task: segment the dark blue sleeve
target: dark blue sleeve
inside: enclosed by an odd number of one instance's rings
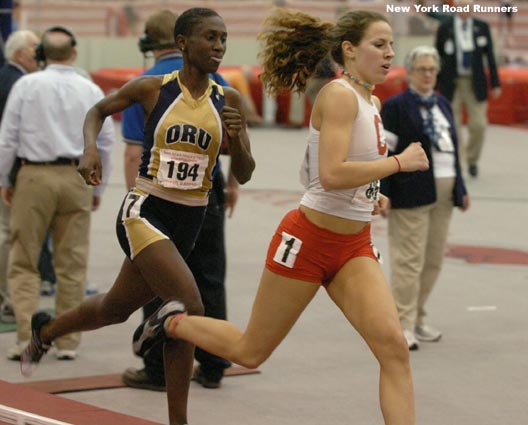
[[[384,102],[382,108],[380,112],[384,129],[385,129],[399,136],[399,121],[397,103],[394,98],[390,98]],[[380,189],[381,193],[390,198],[391,198],[391,189],[392,175],[385,178],[381,179],[381,185]],[[389,152],[389,156],[395,152]]]
[[[400,133],[399,128],[400,123],[397,104],[394,97],[385,101],[380,112],[384,129],[385,129],[399,136]]]
[[[138,104],[134,104],[128,108],[123,111],[122,116],[122,135],[126,142],[131,142],[139,144],[142,144],[144,139],[144,119],[143,108]]]
[[[210,74],[210,78],[218,84],[222,86],[225,86],[230,87],[229,83],[220,75],[221,74],[217,72],[213,74]]]
[[[0,36],[2,37],[2,41],[5,43],[12,31],[12,18],[13,0],[0,0],[0,8],[2,11],[0,14]],[[2,58],[4,58],[4,55],[2,51]]]

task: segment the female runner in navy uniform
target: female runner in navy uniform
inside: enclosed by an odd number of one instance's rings
[[[367,343],[380,365],[380,405],[386,425],[414,425],[414,400],[408,348],[404,339],[391,293],[377,260],[377,255],[371,243],[369,224],[373,213],[386,204],[386,199],[379,195],[379,179],[400,171],[424,170],[428,168],[428,160],[420,144],[414,143],[396,157],[386,158],[387,147],[379,113],[379,100],[371,94],[373,85],[384,81],[394,56],[392,30],[385,17],[375,12],[353,11],[343,15],[334,26],[304,13],[278,9],[267,21],[267,26],[261,36],[264,43],[262,80],[274,94],[285,88],[303,90],[318,61],[323,58],[329,45],[334,60],[344,68],[344,76],[322,88],[313,106],[304,171],[306,190],[299,209],[290,211],[281,222],[270,244],[266,264],[247,328],[243,333],[229,322],[186,315],[179,301],[169,301],[135,332],[134,350],[139,353],[148,350],[154,340],[150,335],[162,334],[168,337],[190,341],[208,351],[248,367],[256,367],[268,358],[289,331],[321,286],[325,287],[329,296]]]
[[[233,89],[219,86],[207,76],[217,71],[226,49],[226,29],[222,19],[213,9],[193,8],[181,14],[175,25],[175,41],[183,54],[184,64],[181,71],[163,76],[146,76],[133,80],[98,103],[88,112],[84,126],[85,150],[78,169],[88,185],[98,185],[101,181],[101,167],[96,145],[96,137],[105,118],[135,103],[141,104],[145,112],[145,145],[141,168],[135,187],[126,195],[117,219],[118,239],[127,257],[115,282],[109,292],[88,298],[78,307],[54,319],[44,312],[35,313],[32,321],[33,337],[21,360],[22,374],[29,374],[56,337],[76,331],[86,331],[125,321],[133,312],[156,296],[166,299],[176,297],[184,302],[190,314],[203,315],[203,307],[195,281],[184,260],[191,251],[202,222],[212,181],[212,174],[223,136],[223,127],[227,133],[234,175],[241,184],[249,180],[255,165],[250,149],[240,95]],[[172,340],[165,344],[164,353],[170,424],[187,424],[187,398],[193,362],[193,345],[181,340]]]

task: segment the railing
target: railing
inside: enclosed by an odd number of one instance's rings
[[[12,425],[73,425],[68,423],[59,421],[30,413],[28,412],[13,408],[0,404],[0,424],[6,423]]]

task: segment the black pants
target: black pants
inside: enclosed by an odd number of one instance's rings
[[[219,169],[215,177],[202,227],[194,248],[186,261],[197,283],[205,310],[205,316],[220,319],[226,319],[226,298],[224,280],[225,282],[226,262],[224,232],[224,177]],[[222,378],[224,370],[232,364],[228,361],[196,347],[195,358],[199,363],[203,374],[211,380],[218,380]],[[159,343],[143,359],[146,372],[149,377],[160,384],[164,383],[163,344]],[[152,315],[161,304],[161,299],[156,299],[143,307],[144,320]]]
[[[40,256],[39,261],[38,268],[40,273],[40,277],[42,281],[47,281],[52,284],[56,284],[56,278],[54,270],[52,253],[49,246],[50,240],[50,235],[48,234],[45,239]]]

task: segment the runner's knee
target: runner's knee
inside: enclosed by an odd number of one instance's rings
[[[395,322],[388,325],[383,328],[370,343],[372,349],[374,354],[382,366],[389,363],[408,364],[410,359],[408,346],[404,337],[399,323]]]
[[[232,357],[234,362],[244,367],[251,369],[255,369],[259,367],[272,354],[261,350],[259,351],[249,348],[249,349],[240,348],[236,349],[236,347]]]

